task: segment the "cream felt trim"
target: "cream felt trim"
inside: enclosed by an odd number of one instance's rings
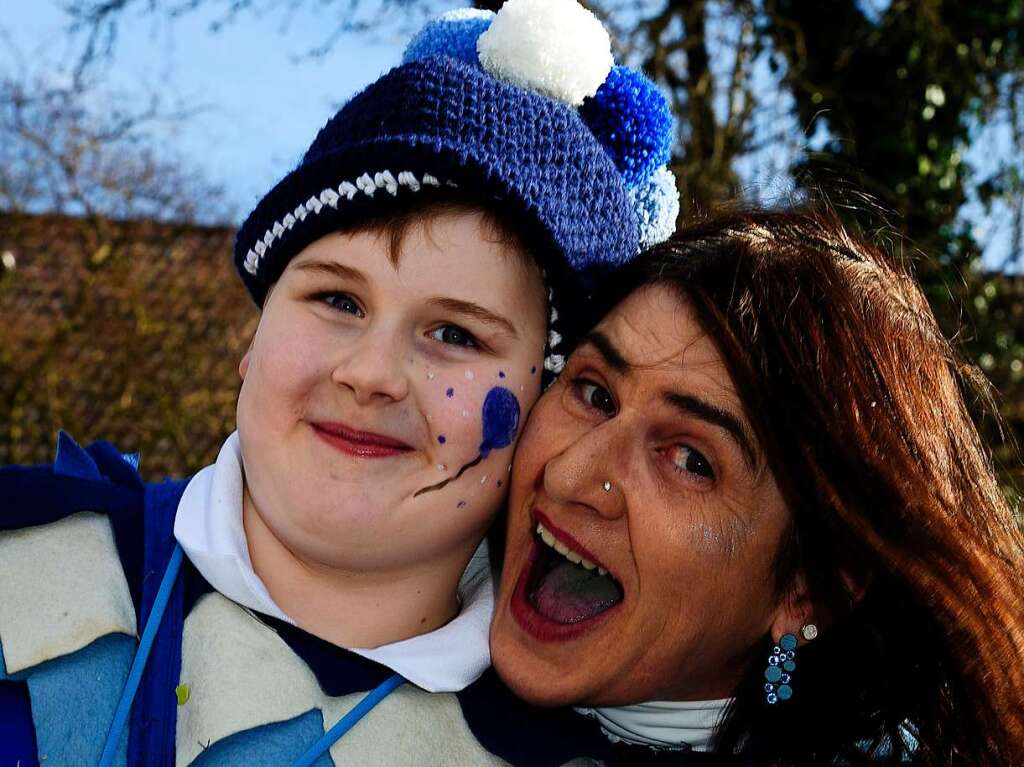
[[[334,744],[330,752],[334,765],[359,765],[363,767],[391,767],[395,765],[415,765],[419,767],[446,767],[450,765],[509,765],[505,761],[485,750],[476,740],[465,721],[457,697],[451,694],[428,693],[408,684],[397,689],[383,700],[342,739]],[[325,729],[333,725],[362,698],[361,694],[328,700],[324,709]]]
[[[14,674],[48,660],[75,652],[100,637],[113,633],[137,635],[135,611],[117,552],[107,515],[84,511],[50,524],[0,533],[0,638],[8,674]]]
[[[190,694],[186,703],[178,708],[176,739],[176,766],[183,767],[191,763],[205,747],[233,734],[266,724],[289,720],[318,706],[323,696],[312,672],[275,632],[238,605],[216,592],[202,596],[184,621],[182,644],[182,664],[180,682],[188,685]]]
[[[323,712],[325,731],[366,696],[364,692],[332,698],[323,693],[311,671],[277,634],[242,607],[216,592],[202,596],[186,619],[183,633],[181,682],[188,685],[190,694],[186,703],[178,708],[176,743],[176,767],[188,766],[206,747],[232,735],[268,724],[286,721],[316,708]],[[427,693],[407,683],[391,694],[330,750],[335,765],[437,765],[468,764],[485,766],[508,764],[480,747],[465,722],[456,696],[448,693]]]

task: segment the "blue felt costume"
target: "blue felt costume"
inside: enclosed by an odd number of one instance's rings
[[[75,614],[76,605],[54,603],[55,573],[74,578],[105,606],[118,602],[118,589],[130,610],[125,627],[143,626],[174,544],[173,519],[187,481],[144,484],[133,466],[111,444],[100,442],[83,449],[63,435],[54,465],[0,468],[0,556],[11,555],[0,567],[0,648],[12,649],[18,668],[0,668],[0,764],[96,765],[137,644],[134,633],[107,626],[103,608]],[[332,706],[343,711],[393,673],[388,668],[319,639],[284,621],[246,611],[220,596],[187,561],[176,584],[115,763],[131,765],[287,765],[322,734]],[[344,763],[561,765],[584,758],[607,764],[665,760],[667,755],[609,744],[592,722],[570,711],[539,709],[517,700],[490,670],[464,690],[453,694],[428,694],[406,685],[390,706],[383,703],[316,764],[321,767]],[[274,652],[308,675],[324,707],[194,745],[186,762],[176,732],[193,706],[223,718],[223,713],[198,698],[225,698],[235,715],[248,704],[237,700],[237,687],[253,688],[240,677],[260,678],[264,671],[252,660],[262,658],[270,669],[278,667]],[[210,663],[243,666],[233,683],[206,691],[202,678],[192,679],[189,696],[179,687],[189,643],[197,643]],[[22,645],[14,615],[26,605],[36,605],[27,618],[67,634],[46,637],[41,655]],[[113,561],[47,550],[47,542],[77,541],[82,552],[91,553],[105,533]],[[672,754],[670,764],[696,765],[722,763],[708,754]],[[283,689],[265,689],[267,706],[286,694]],[[93,565],[105,582],[94,584],[82,565]],[[226,620],[201,622],[202,613],[227,615]],[[199,631],[190,637],[184,626],[194,620]],[[204,631],[227,629],[222,635],[202,636]],[[35,561],[34,572],[24,572],[23,564]],[[21,569],[13,575],[8,565],[12,560]]]

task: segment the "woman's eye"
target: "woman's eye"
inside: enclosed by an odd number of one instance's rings
[[[593,408],[610,417],[615,414],[615,403],[610,393],[604,388],[587,379],[582,379],[576,383],[579,398],[588,406]]]
[[[714,472],[708,460],[698,451],[686,445],[673,445],[667,452],[668,457],[676,470],[680,472],[686,472],[707,479],[714,479]]]
[[[352,297],[347,294],[338,292],[328,292],[317,295],[317,298],[332,309],[361,317],[365,316],[363,311],[359,305]]]
[[[478,345],[473,335],[458,326],[450,325],[444,325],[430,332],[429,336],[435,340],[448,345],[472,348]]]

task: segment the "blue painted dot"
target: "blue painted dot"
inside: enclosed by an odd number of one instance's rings
[[[531,375],[535,374],[536,372],[536,366],[532,366],[530,371]]]
[[[446,390],[446,396],[451,399],[454,395],[454,388],[450,387]]]
[[[504,372],[505,371],[499,371],[499,378],[500,378],[504,379],[506,376]]]
[[[439,444],[445,444],[446,442],[446,437],[443,435],[439,435],[437,439],[438,439]]]

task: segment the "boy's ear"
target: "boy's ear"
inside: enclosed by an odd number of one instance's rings
[[[241,379],[244,380],[250,363],[250,357],[255,339],[255,331],[247,349],[240,361],[238,371]],[[268,289],[260,309],[261,313],[265,309],[276,284],[276,281]]]

